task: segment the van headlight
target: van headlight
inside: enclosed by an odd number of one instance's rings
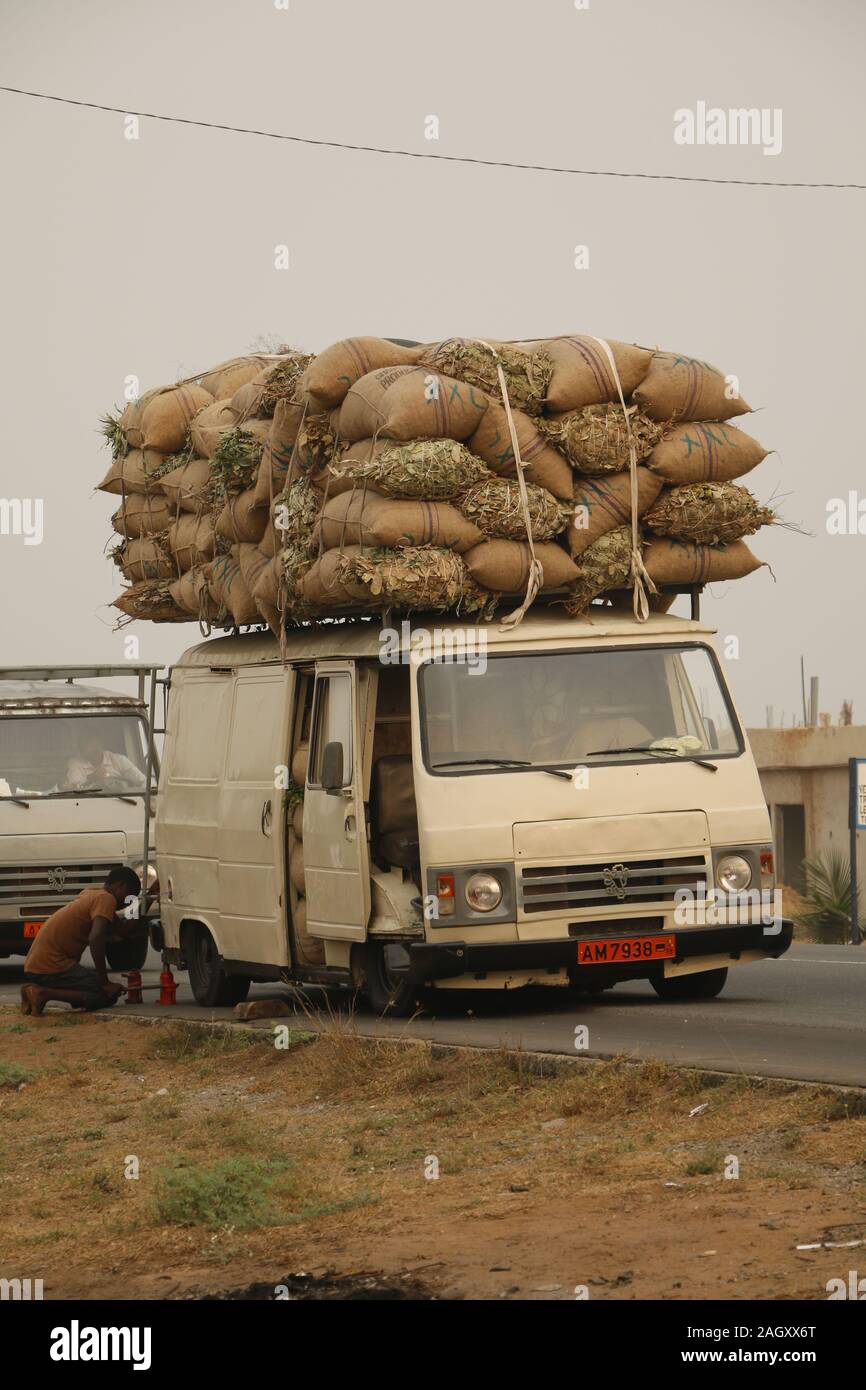
[[[469,877],[465,885],[465,897],[468,904],[473,910],[481,912],[489,912],[495,910],[502,901],[503,889],[499,880],[492,874],[485,872],[476,872]]]
[[[149,861],[147,871],[147,882],[144,886],[146,890],[150,889],[157,880],[157,872],[155,866]],[[140,861],[132,866],[133,870],[141,881],[143,873],[144,864]]]
[[[718,859],[716,865],[716,877],[717,883],[726,893],[738,893],[747,890],[752,880],[752,869],[747,859],[737,854],[728,854]]]

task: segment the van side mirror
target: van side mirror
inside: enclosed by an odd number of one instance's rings
[[[323,789],[329,793],[336,793],[342,789],[344,779],[343,756],[343,744],[337,740],[325,745],[322,757],[321,781]]]

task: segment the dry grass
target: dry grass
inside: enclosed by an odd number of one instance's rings
[[[467,1051],[443,1055],[432,1046],[363,1039],[338,1015],[318,1038],[293,1026],[286,1047],[275,1046],[278,1031],[205,1030],[192,1025],[143,1026],[84,1015],[65,1025],[60,1043],[45,1045],[63,1014],[26,1024],[5,1010],[0,1025],[5,1065],[25,1068],[30,1077],[22,1089],[0,1090],[0,1241],[6,1267],[47,1279],[47,1288],[88,1293],[101,1273],[133,1265],[142,1288],[179,1264],[198,1272],[239,1260],[307,1259],[311,1251],[358,1266],[357,1242],[368,1252],[366,1268],[385,1260],[384,1244],[422,1226],[442,1234],[457,1221],[468,1251],[480,1228],[462,1226],[466,1217],[505,1219],[515,1195],[544,1221],[550,1204],[579,1189],[582,1220],[623,1209],[669,1185],[732,1205],[754,1200],[764,1215],[772,1199],[807,1188],[826,1201],[837,1195],[851,1210],[866,1199],[866,1109],[861,1098],[813,1088],[704,1077],[657,1063],[568,1063],[546,1076],[538,1058],[522,1053]],[[654,1200],[649,1209],[656,1244],[670,1221]],[[724,1182],[723,1165],[731,1153],[740,1161],[740,1182]],[[430,1157],[438,1164],[439,1181],[424,1180]],[[130,1155],[138,1160],[140,1177],[125,1177]]]

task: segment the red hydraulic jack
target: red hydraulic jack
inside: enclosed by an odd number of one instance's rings
[[[167,1006],[176,1005],[177,984],[169,967],[166,963],[160,975],[160,985],[143,985],[140,970],[134,970],[124,973],[124,977],[127,981],[126,1004],[139,1004],[143,1002],[142,995],[142,990],[161,990],[157,1004]]]

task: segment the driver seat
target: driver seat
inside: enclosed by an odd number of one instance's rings
[[[391,865],[411,869],[420,865],[420,854],[412,757],[408,753],[381,756],[374,766],[374,781],[376,844],[379,857]]]

